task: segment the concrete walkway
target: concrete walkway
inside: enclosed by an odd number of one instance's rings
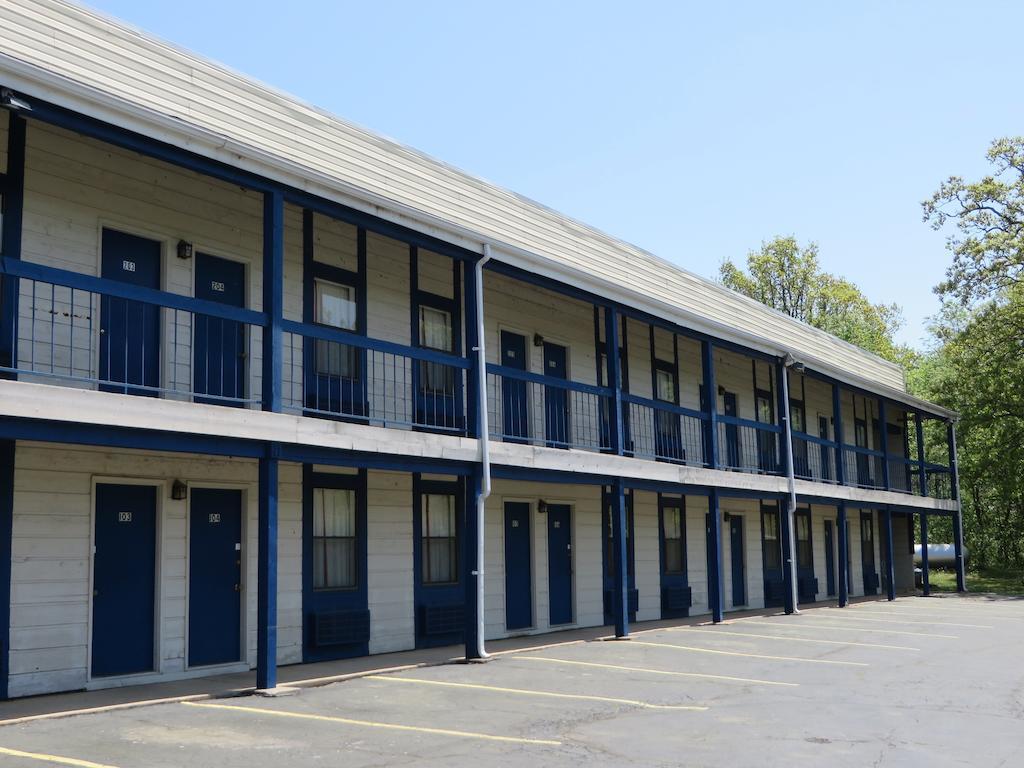
[[[171,701],[197,700],[246,695],[255,691],[255,671],[136,685],[28,697],[0,702],[0,726],[28,720],[68,716],[88,712],[136,707]],[[463,645],[453,645],[437,648],[406,651],[315,663],[280,666],[278,672],[278,686],[298,688],[319,686],[346,679],[391,670],[455,663],[464,659]],[[610,637],[611,627],[603,626],[488,641],[488,652],[493,655],[512,653],[544,647],[590,641]],[[676,626],[691,626],[711,623],[710,614],[702,614],[694,617],[631,623],[631,633]],[[778,608],[727,612],[726,620],[752,616],[767,616],[781,613]],[[852,598],[851,603],[885,599],[873,596],[868,598]],[[835,605],[835,600],[814,604],[814,606]]]

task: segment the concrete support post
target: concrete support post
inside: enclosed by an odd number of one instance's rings
[[[257,634],[257,689],[266,690],[275,688],[277,684],[277,588],[278,558],[278,446],[268,443],[265,456],[259,460],[258,547],[258,566],[257,583],[258,595]]]

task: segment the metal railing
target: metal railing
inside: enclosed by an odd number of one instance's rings
[[[884,459],[883,452],[847,445],[843,447],[844,477],[846,485],[872,489],[885,489],[884,470],[883,472]]]
[[[778,426],[719,414],[718,419],[718,462],[721,469],[764,474],[779,474],[781,470],[779,437],[782,429]]]
[[[467,370],[471,364],[467,359],[456,355],[367,338],[331,327],[283,321],[283,346],[282,407],[286,411],[321,417],[344,419],[383,427],[424,428],[440,432],[464,433],[466,426],[465,390]]]
[[[817,482],[836,483],[836,470],[835,466],[836,446],[835,442],[804,433],[794,432],[792,436],[793,450],[794,477]]]
[[[260,379],[253,375],[253,351],[261,348],[263,317],[261,313],[37,265],[5,260],[6,274],[19,277],[19,311],[12,366],[0,369],[17,374],[21,380],[57,380],[75,386],[136,395],[191,399],[197,402],[242,406],[260,403]]]
[[[626,454],[636,457],[699,466],[707,466],[704,431],[707,416],[696,411],[665,402],[648,399],[624,393],[622,397],[624,404],[624,431],[628,437],[624,445]]]
[[[612,393],[610,389],[532,373],[512,368],[488,364],[486,380],[489,430],[492,438],[508,442],[596,451],[608,451],[611,447],[609,418]]]

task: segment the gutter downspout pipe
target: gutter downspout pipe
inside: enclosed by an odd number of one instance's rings
[[[474,350],[476,358],[478,425],[478,441],[480,448],[481,490],[476,503],[476,563],[477,567],[476,580],[477,658],[482,659],[489,658],[485,648],[485,588],[484,584],[485,526],[485,511],[486,501],[491,492],[491,478],[489,452],[489,431],[486,386],[486,366],[483,293],[483,267],[491,258],[491,246],[484,242],[482,258],[476,261],[474,268],[476,272],[475,286],[476,328],[477,345]]]
[[[784,406],[784,429],[783,433],[787,460],[787,473],[788,495],[787,515],[789,531],[788,552],[788,565],[790,585],[791,604],[793,608],[793,613],[799,614],[796,550],[796,540],[795,513],[797,505],[797,498],[795,486],[795,470],[794,466],[789,389],[789,370],[795,367],[799,368],[792,355],[787,353],[783,361],[782,390]]]

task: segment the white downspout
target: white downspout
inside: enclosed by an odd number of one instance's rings
[[[491,245],[484,243],[483,248],[483,257],[475,263],[476,276],[475,283],[476,331],[477,345],[474,350],[477,354],[478,400],[478,441],[480,448],[481,478],[481,492],[477,499],[476,544],[476,564],[477,655],[481,659],[489,658],[485,648],[484,556],[485,552],[485,505],[491,491],[491,479],[489,453],[489,433],[486,378],[485,329],[483,295],[483,267],[491,257]]]
[[[799,614],[796,551],[796,540],[795,513],[797,505],[797,500],[795,486],[795,470],[793,462],[793,450],[788,376],[790,368],[794,363],[792,356],[787,354],[784,360],[782,381],[784,409],[784,439],[788,470],[787,474],[788,494],[787,514],[789,531],[789,567],[791,598],[794,613]]]

